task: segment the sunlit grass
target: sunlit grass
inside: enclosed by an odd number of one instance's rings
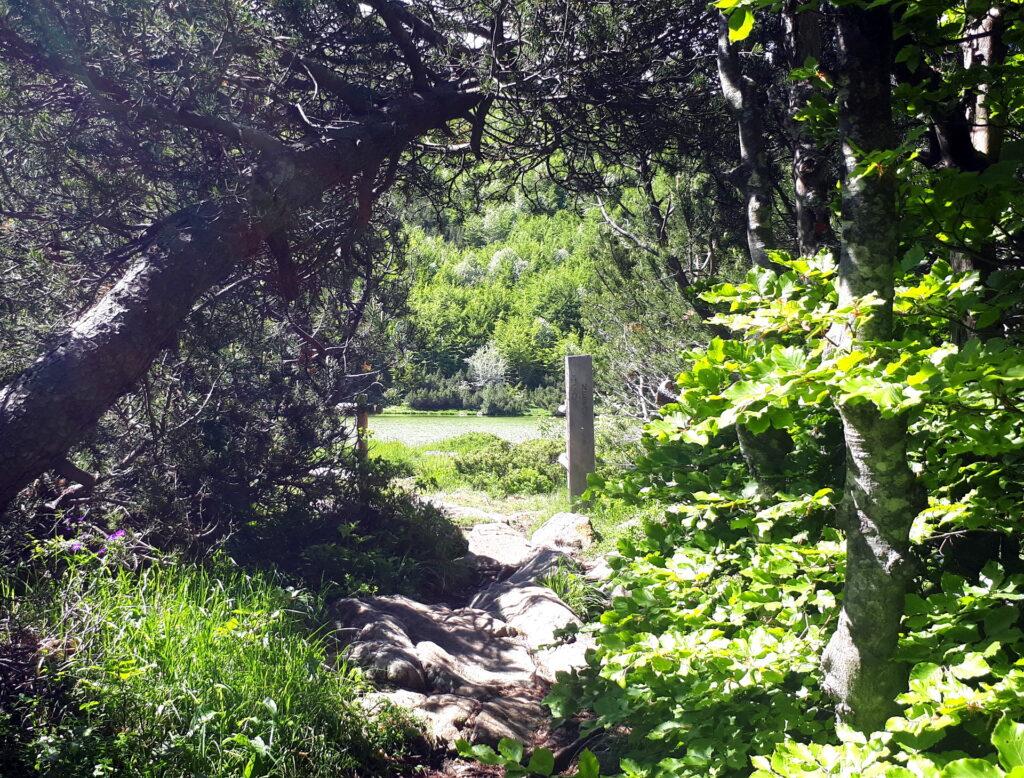
[[[363,685],[356,671],[332,665],[326,639],[309,635],[314,604],[306,595],[281,589],[263,578],[229,570],[212,573],[201,566],[157,564],[138,572],[71,565],[48,597],[37,597],[36,629],[46,632],[46,664],[68,688],[70,717],[43,723],[32,747],[43,774],[75,776],[97,775],[314,776],[357,774],[371,764],[384,776],[387,760],[402,752],[403,722],[371,720],[356,702]]]

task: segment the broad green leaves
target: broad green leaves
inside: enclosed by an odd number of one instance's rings
[[[1005,769],[1024,768],[1024,724],[1017,723],[1004,716],[997,724],[992,735],[992,742],[998,752],[1000,762]]]
[[[531,776],[540,776],[544,778],[554,775],[555,761],[552,752],[545,748],[537,748],[532,752],[526,766],[522,764],[525,752],[523,743],[507,738],[502,738],[497,745],[497,750],[486,744],[471,744],[465,740],[456,740],[456,749],[460,756],[487,765],[504,767],[506,776],[513,778]],[[600,771],[597,759],[590,750],[585,749],[579,754],[576,774],[577,778],[600,778]]]

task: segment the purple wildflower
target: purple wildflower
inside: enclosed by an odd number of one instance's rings
[[[126,533],[124,529],[119,529],[114,532],[108,535],[107,536],[107,540],[110,541],[118,540],[125,537]]]
[[[81,551],[85,548],[83,543],[77,540],[70,543],[67,549],[73,553],[77,553]]]

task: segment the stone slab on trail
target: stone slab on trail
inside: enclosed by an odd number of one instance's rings
[[[423,604],[402,596],[338,600],[328,612],[340,633],[355,636],[347,649],[347,659],[363,667],[368,677],[379,685],[397,686],[399,690],[368,695],[363,704],[375,705],[385,700],[417,712],[425,720],[433,739],[450,743],[462,736],[493,743],[503,737],[514,737],[528,742],[546,722],[546,711],[532,693],[537,683],[537,666],[527,644],[504,623],[483,610]]]
[[[590,518],[583,514],[568,512],[562,512],[554,515],[532,534],[530,541],[534,547],[548,547],[573,552],[583,551],[592,546],[596,540]]]
[[[589,636],[579,636],[571,643],[560,644],[555,633],[572,626],[579,627],[582,623],[572,610],[549,588],[538,583],[542,578],[557,569],[570,558],[558,549],[547,548],[535,551],[532,557],[514,574],[506,580],[490,585],[477,594],[471,602],[471,606],[485,611],[500,619],[520,635],[532,652],[539,677],[552,682],[558,672],[567,672],[584,665],[585,650],[593,645]]]
[[[540,580],[572,559],[569,555],[594,542],[589,520],[580,514],[558,513],[534,534],[534,543],[509,522],[492,520],[463,530],[469,545],[468,559],[493,581],[473,597],[468,607],[426,604],[401,596],[355,598],[336,601],[328,610],[339,640],[347,644],[346,658],[363,668],[367,676],[379,686],[398,687],[364,696],[363,704],[371,708],[387,703],[410,709],[424,721],[428,735],[436,742],[450,745],[459,738],[493,744],[505,736],[529,744],[548,728],[550,718],[540,699],[557,672],[581,667],[588,643],[583,637],[566,644],[557,643],[556,631],[580,623],[574,613]]]
[[[465,536],[470,550],[466,557],[479,568],[495,567],[505,571],[514,570],[528,560],[534,551],[533,547],[521,532],[505,523],[493,522],[477,525],[466,531]]]

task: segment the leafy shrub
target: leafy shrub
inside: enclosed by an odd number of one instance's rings
[[[554,386],[539,386],[525,391],[525,401],[527,406],[533,408],[539,408],[553,413],[565,402],[564,389],[560,384]]]
[[[1009,744],[1024,740],[1024,639],[1020,607],[1024,580],[994,561],[971,567],[961,555],[927,553],[951,537],[1019,532],[1022,452],[1016,443],[1023,429],[1021,347],[1005,339],[970,340],[961,346],[949,343],[950,322],[993,316],[975,274],[955,274],[944,260],[900,280],[895,301],[899,341],[872,344],[853,354],[837,351],[825,337],[838,314],[830,261],[777,258],[786,272],[753,271],[744,283],[721,285],[706,296],[730,308],[720,319],[743,335],[686,354],[686,369],[677,377],[679,399],[647,426],[635,469],[595,481],[595,493],[642,503],[662,503],[665,515],[645,522],[643,537],[621,539],[613,564],[617,594],[591,630],[598,644],[586,671],[555,686],[547,701],[558,716],[590,709],[595,717],[584,726],[623,734],[621,769],[626,776],[756,776],[851,775],[941,778],[1002,775],[1022,765]],[[827,399],[839,394],[875,404],[884,413],[907,413],[911,432],[908,454],[929,493],[929,506],[916,517],[911,538],[922,552],[918,593],[908,594],[898,658],[909,669],[909,689],[897,699],[899,709],[881,732],[861,734],[833,726],[834,706],[821,689],[820,654],[837,621],[845,571],[845,549],[835,506],[844,474],[836,465],[829,436],[836,414]],[[784,460],[783,490],[770,495],[753,483],[731,430],[740,423],[755,433],[786,429],[796,449]]]
[[[471,745],[468,741],[460,740],[455,743],[460,756],[474,760],[485,765],[504,767],[504,774],[509,778],[520,778],[524,776],[539,776],[546,778],[554,774],[555,760],[553,753],[548,748],[536,748],[524,766],[525,751],[522,743],[504,737],[497,743],[497,750],[485,744]],[[577,778],[599,778],[600,770],[597,758],[587,749],[583,749],[578,756],[576,769],[573,775]]]
[[[468,572],[454,561],[466,552],[466,541],[445,513],[400,489],[385,484],[395,474],[389,469],[370,464],[361,475],[366,491],[356,499],[337,499],[327,492],[312,511],[304,503],[260,506],[260,514],[244,525],[228,546],[238,560],[257,567],[278,570],[301,581],[304,585],[334,591],[345,596],[354,592],[399,593],[429,597],[441,595],[448,588],[461,585]]]
[[[552,491],[561,483],[563,476],[562,466],[558,462],[558,457],[562,450],[562,442],[544,438],[530,440],[514,445],[496,436],[485,436],[491,440],[485,446],[468,450],[456,455],[455,468],[475,488],[501,495],[517,493],[529,493],[538,494]]]
[[[518,388],[502,384],[485,386],[480,393],[480,410],[483,415],[490,416],[515,416],[524,414],[527,410],[527,400],[522,390]]]
[[[465,380],[460,376],[447,377],[436,374],[427,377],[422,381],[421,385],[407,393],[405,397],[405,403],[410,407],[416,410],[428,411],[435,410],[458,410],[472,407],[472,393],[466,385]]]
[[[509,365],[507,360],[499,351],[493,342],[489,342],[476,350],[466,361],[469,373],[469,379],[473,386],[482,389],[504,385],[507,380],[509,372]]]
[[[3,605],[23,627],[41,636],[39,656],[44,674],[63,683],[66,692],[60,698],[37,697],[29,704],[22,732],[31,732],[31,740],[18,745],[21,763],[47,775],[75,777],[112,775],[319,776],[385,774],[402,754],[409,724],[392,711],[375,718],[359,708],[355,700],[364,687],[358,673],[343,666],[332,667],[326,640],[309,636],[318,616],[316,603],[306,592],[280,589],[265,578],[222,567],[215,572],[173,559],[160,559],[136,572],[116,566],[93,554],[80,552],[25,573],[22,595],[15,603],[5,594]]]

